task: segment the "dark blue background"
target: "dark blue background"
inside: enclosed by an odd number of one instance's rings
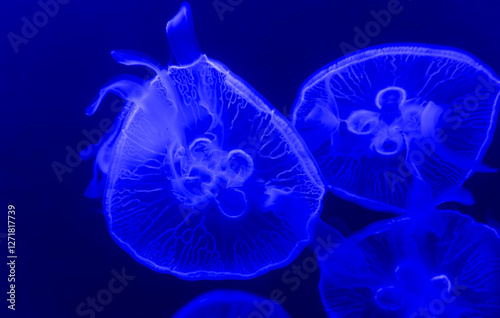
[[[125,268],[127,273],[136,277],[97,317],[169,317],[184,304],[201,293],[218,288],[237,288],[268,297],[273,289],[281,289],[286,297],[284,308],[294,317],[325,317],[318,291],[319,270],[301,282],[297,290],[290,290],[293,285],[281,279],[290,266],[248,281],[184,281],[172,276],[157,273],[141,265],[116,245],[108,234],[100,203],[85,198],[82,193],[91,178],[92,162],[84,162],[74,167],[72,172],[63,174],[61,183],[51,167],[54,162],[66,164],[67,146],[73,149],[85,138],[81,131],[97,129],[101,119],[115,117],[110,107],[113,97],[109,97],[95,117],[86,117],[84,110],[102,85],[115,75],[125,72],[142,76],[147,74],[143,69],[127,67],[114,62],[109,53],[112,49],[132,49],[146,53],[166,65],[170,57],[164,25],[178,10],[181,1],[119,1],[69,0],[27,44],[21,44],[16,55],[6,35],[11,32],[21,35],[22,17],[32,18],[41,9],[35,0],[2,2],[1,7],[1,111],[2,146],[0,184],[1,233],[6,233],[7,204],[15,204],[17,213],[17,317],[77,317],[76,307],[88,297],[94,297],[112,278],[111,270]],[[362,28],[373,19],[369,11],[386,9],[389,1],[357,1],[339,0],[281,1],[244,0],[220,20],[210,1],[191,1],[196,30],[202,50],[211,58],[221,61],[250,84],[282,112],[288,113],[302,82],[317,69],[343,55],[338,45],[343,41],[352,45],[356,26]],[[476,56],[496,71],[500,73],[500,2],[483,0],[470,1],[458,0],[439,1],[401,0],[402,11],[370,41],[370,45],[398,42],[418,42],[457,47]],[[477,202],[473,207],[456,207],[483,222],[492,222],[500,207],[500,173],[473,176],[465,185],[474,193]],[[391,215],[372,212],[343,201],[329,194],[325,198],[323,219],[347,233]],[[500,137],[498,131],[483,162],[500,168]],[[6,266],[1,265],[0,314],[6,307]],[[299,264],[312,253],[307,249],[292,264]],[[6,245],[2,236],[0,263],[4,264]]]

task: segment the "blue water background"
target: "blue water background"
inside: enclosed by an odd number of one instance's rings
[[[114,62],[109,52],[113,49],[132,49],[148,54],[166,65],[171,59],[164,25],[178,10],[181,1],[120,1],[70,0],[26,43],[19,45],[17,54],[6,35],[11,32],[22,35],[23,16],[30,20],[42,8],[33,0],[1,2],[0,73],[2,77],[0,125],[3,139],[0,171],[1,233],[6,233],[7,204],[14,204],[17,212],[17,317],[78,317],[76,307],[106,287],[113,275],[110,271],[125,268],[126,273],[136,277],[95,317],[169,317],[183,305],[201,293],[218,288],[236,288],[267,297],[277,288],[287,297],[283,307],[294,317],[325,317],[318,290],[319,269],[303,279],[288,271],[313,254],[307,249],[290,265],[249,281],[184,281],[172,276],[157,273],[139,264],[115,244],[108,233],[100,203],[83,197],[83,193],[92,173],[92,162],[80,162],[59,180],[53,169],[54,162],[67,165],[68,148],[75,149],[80,142],[87,139],[81,131],[97,129],[103,118],[112,119],[116,114],[111,107],[114,97],[109,97],[94,117],[86,117],[84,110],[102,85],[113,76],[124,73],[146,76],[147,72],[141,67],[127,67]],[[370,12],[385,9],[391,1],[281,1],[243,0],[220,19],[211,1],[191,1],[194,21],[201,48],[211,58],[221,61],[263,95],[281,112],[288,114],[301,83],[320,67],[342,56],[341,41],[354,45],[355,26],[362,29],[374,19]],[[500,70],[500,2],[483,0],[471,1],[446,1],[400,0],[402,11],[392,16],[389,24],[370,40],[370,45],[398,42],[418,42],[456,47],[474,54],[499,74]],[[464,185],[474,193],[477,202],[473,207],[456,206],[462,212],[486,223],[493,214],[500,220],[500,173],[475,175]],[[325,198],[322,219],[348,233],[358,230],[370,223],[392,215],[368,211],[328,194]],[[484,162],[500,168],[500,133],[498,129]],[[1,265],[0,316],[4,318],[7,268]],[[0,255],[2,265],[6,253],[5,240],[2,236]]]

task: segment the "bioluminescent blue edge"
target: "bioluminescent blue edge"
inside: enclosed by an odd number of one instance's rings
[[[392,51],[397,52],[419,50],[419,55],[433,55],[431,53],[438,51],[440,55],[450,58],[455,58],[471,65],[480,72],[484,72],[490,79],[500,85],[500,80],[494,71],[476,57],[471,54],[460,49],[444,46],[416,43],[409,43],[401,42],[369,47],[350,53],[322,67],[310,76],[302,83],[292,107],[290,118],[292,125],[296,128],[297,114],[299,106],[304,99],[304,93],[310,88],[325,79],[332,70],[338,70],[348,66],[353,61],[353,57],[356,57],[356,62],[363,61]],[[374,200],[345,190],[331,184],[326,180],[326,185],[329,190],[341,198],[354,202],[363,207],[383,212],[391,212],[401,214],[406,213],[408,207],[396,207],[381,201]],[[480,164],[484,158],[486,152],[492,141],[493,136],[497,123],[498,112],[500,101],[500,94],[496,94],[489,123],[484,141],[481,146],[474,160]],[[469,178],[475,171],[471,169],[466,176],[457,186],[457,188],[461,187],[467,178]],[[489,169],[485,166],[485,172],[493,172],[497,169]]]
[[[192,300],[176,312],[172,318],[208,317],[239,317],[243,318],[250,317],[251,313],[261,314],[261,306],[265,303],[271,308],[270,313],[266,313],[266,317],[271,318],[291,318],[281,305],[273,301],[250,293],[237,290],[215,290],[203,294]]]
[[[226,75],[226,85],[229,85],[261,112],[270,116],[271,123],[281,132],[284,139],[291,150],[296,155],[319,198],[317,202],[315,211],[311,211],[305,226],[307,236],[295,242],[294,248],[289,252],[287,257],[278,262],[268,264],[250,273],[227,272],[202,269],[190,272],[176,271],[166,266],[160,266],[149,259],[140,255],[130,244],[124,241],[116,234],[111,210],[113,194],[109,189],[121,176],[117,170],[120,168],[110,164],[123,149],[125,138],[116,138],[116,136],[105,138],[99,153],[107,159],[96,160],[96,167],[106,166],[100,170],[105,175],[99,185],[103,189],[102,182],[106,183],[103,203],[108,229],[115,242],[140,263],[158,272],[173,274],[180,278],[188,280],[209,279],[213,280],[228,279],[248,279],[262,274],[270,270],[283,267],[290,263],[307,245],[311,239],[311,233],[322,209],[322,198],[325,192],[324,184],[315,161],[295,129],[278,111],[274,110],[264,98],[243,80],[231,72],[221,63],[210,59],[199,51],[192,23],[192,18],[189,5],[184,3],[175,18],[167,26],[167,31],[174,55],[180,66],[169,65],[169,70],[182,70],[193,66],[201,62],[206,63],[218,71]],[[118,86],[115,82],[103,88],[96,99],[87,110],[87,114],[93,114],[106,94],[111,92],[127,99],[131,99],[131,103],[141,100],[140,93],[143,88],[138,78],[126,79],[120,78]],[[113,51],[112,55],[119,63],[127,65],[142,65],[159,72],[157,77],[169,84],[170,80],[155,60],[141,54],[130,51]],[[130,125],[139,108],[126,107],[118,117],[120,130],[125,130]],[[176,36],[176,31],[183,35],[187,34],[192,37],[188,39]],[[95,187],[96,182],[92,181],[88,189]],[[196,54],[200,55],[194,60]]]

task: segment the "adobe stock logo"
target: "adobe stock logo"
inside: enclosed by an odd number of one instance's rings
[[[358,26],[354,26],[354,35],[352,44],[345,42],[341,42],[339,46],[343,55],[347,54],[366,47],[370,44],[371,40],[379,35],[384,28],[388,27],[391,22],[393,17],[401,13],[404,8],[400,1],[401,0],[389,0],[387,3],[387,8],[377,11],[371,10],[370,15],[372,19],[366,23],[363,29]]]
[[[223,22],[225,18],[224,16],[226,12],[233,12],[235,8],[236,7],[240,5],[243,1],[244,0],[213,0],[212,4],[221,22]]]
[[[36,36],[41,28],[45,27],[48,23],[50,19],[54,17],[59,13],[60,5],[68,4],[71,0],[51,0],[43,1],[41,0],[36,3],[42,9],[34,13],[30,20],[25,16],[21,17],[22,25],[20,34],[10,32],[6,35],[15,53],[19,53],[19,46],[22,44],[28,44],[30,40]]]
[[[64,175],[72,172],[84,161],[80,155],[83,151],[90,154],[96,149],[98,149],[103,141],[104,136],[109,132],[112,132],[115,128],[113,120],[109,118],[102,118],[99,122],[98,127],[90,130],[84,129],[80,131],[85,138],[81,140],[73,147],[69,145],[65,146],[66,154],[64,163],[57,161],[52,161],[51,166],[60,184],[64,181]],[[115,114],[120,113],[123,107],[123,104],[120,98],[116,98],[110,105],[111,111]]]
[[[450,285],[446,286],[442,291],[439,297],[434,299],[427,304],[427,306],[422,306],[416,311],[411,314],[408,318],[416,318],[420,317],[429,318],[437,318],[441,316],[445,311],[448,305],[452,304],[468,287],[467,285],[460,285],[458,281],[458,277],[455,277],[454,281],[453,286],[448,282]]]
[[[88,297],[76,307],[76,312],[78,316],[90,318],[95,318],[97,314],[103,311],[107,305],[111,303],[114,295],[121,293],[124,289],[135,277],[131,275],[126,275],[125,268],[121,268],[121,272],[116,271],[115,269],[111,270],[112,277],[109,281],[106,288],[104,288],[97,292],[96,297]]]

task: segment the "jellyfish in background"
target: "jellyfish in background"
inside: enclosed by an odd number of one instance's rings
[[[200,317],[209,318],[256,318],[260,317],[273,318],[290,318],[286,311],[277,303],[267,299],[245,292],[233,290],[216,290],[204,294],[193,300],[177,312],[172,318],[196,318]]]
[[[443,201],[461,201],[459,186],[474,172],[487,172],[495,170],[480,164],[491,141],[497,120],[500,89],[500,81],[489,69],[475,58],[453,49],[428,47],[414,44],[404,45],[391,45],[361,50],[322,68],[302,85],[292,110],[292,122],[303,138],[316,159],[330,190],[341,197],[371,209],[381,211],[404,212],[416,180],[422,183],[417,187],[431,193],[436,204]]]
[[[329,317],[361,317],[402,317],[407,318],[428,317],[472,317],[489,318],[500,317],[500,238],[497,232],[493,229],[457,212],[444,211],[434,213],[435,221],[445,223],[444,231],[439,232],[431,230],[429,226],[415,222],[411,218],[405,217],[373,224],[340,244],[330,256],[319,263],[321,271],[320,290],[323,302]]]
[[[96,156],[94,179],[87,190],[89,196],[103,195],[104,212],[110,233],[116,242],[139,262],[159,272],[170,273],[184,279],[247,279],[286,265],[293,260],[310,241],[312,228],[319,215],[325,190],[316,164],[298,134],[285,118],[251,87],[221,64],[201,53],[195,34],[189,4],[183,4],[177,15],[168,22],[166,30],[173,55],[179,64],[162,68],[150,57],[128,51],[113,51],[113,57],[122,64],[146,66],[156,72],[156,76],[146,82],[130,76],[121,77],[102,88],[96,100],[86,111],[90,115],[95,112],[106,94],[113,93],[125,99],[127,103],[115,122],[115,130],[102,141]]]

